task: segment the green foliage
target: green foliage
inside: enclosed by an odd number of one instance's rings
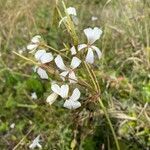
[[[8,123],[6,122],[4,122],[0,124],[0,130],[1,134],[2,132],[6,132],[8,128]]]
[[[5,73],[4,71],[4,76],[6,81],[6,85],[9,87],[12,87],[16,85],[19,80],[20,82],[20,78],[17,76],[7,71]]]
[[[33,77],[32,77],[28,79],[27,78],[26,85],[27,87],[26,88],[31,92],[35,92],[39,95],[42,95],[44,92],[44,88],[42,83],[40,79],[39,80]]]
[[[145,103],[146,102],[150,102],[150,83],[149,83],[145,85],[144,85],[142,90],[142,94],[144,98]]]
[[[14,109],[14,108],[16,105],[16,103],[13,98],[12,95],[10,95],[7,100],[5,104],[5,107],[8,108]]]

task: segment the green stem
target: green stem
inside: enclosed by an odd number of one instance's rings
[[[84,65],[87,71],[89,76],[90,76],[92,82],[96,92],[97,90],[98,92],[97,86],[91,73],[88,65],[86,62],[83,62]]]
[[[32,63],[33,64],[38,65],[39,67],[40,64],[24,56],[14,51],[13,52],[14,54],[24,59],[25,60],[26,60]]]
[[[113,127],[108,114],[106,109],[103,103],[99,97],[99,103],[104,113],[109,125],[113,135],[116,145],[117,150],[120,150],[120,146],[119,145],[118,140]]]
[[[41,45],[50,49],[64,57],[70,60],[70,58],[66,56],[66,55],[62,53],[58,50],[50,46],[45,44],[41,44]]]

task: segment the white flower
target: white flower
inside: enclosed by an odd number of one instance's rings
[[[39,35],[37,35],[35,36],[31,39],[32,44],[33,43],[39,43],[41,38],[41,36]]]
[[[77,16],[76,9],[73,7],[69,7],[66,9],[66,13],[71,16],[72,19],[75,24],[78,24],[78,20],[76,16]],[[64,23],[67,19],[67,16],[63,17],[59,22],[59,28],[62,23],[63,21]]]
[[[77,100],[79,99],[81,94],[78,88],[74,89],[72,94],[69,98],[69,86],[67,84],[60,86],[54,83],[55,84],[52,84],[51,88],[53,92],[50,96],[47,97],[46,102],[50,104],[51,105],[55,102],[58,96],[60,96],[65,99],[66,99],[65,104],[64,102],[64,107],[70,109],[76,109],[80,107],[81,105],[81,103]]]
[[[10,129],[11,127],[12,129],[15,127],[15,123],[13,123],[10,125]]]
[[[35,67],[34,70],[34,72],[38,72],[37,73],[40,77],[42,79],[48,79],[48,75],[45,70],[40,67]]]
[[[69,99],[66,100],[64,104],[64,107],[70,109],[76,109],[80,107],[81,105],[81,103],[77,100],[79,99],[81,94],[78,88],[74,89],[74,90],[72,94]]]
[[[29,146],[30,149],[35,149],[37,146],[40,150],[42,147],[40,143],[39,145],[40,139],[40,135],[38,135]]]
[[[58,68],[64,72],[60,73],[61,78],[64,80],[66,79],[64,78],[68,76],[70,83],[76,83],[77,82],[77,78],[75,74],[74,69],[75,69],[80,65],[81,61],[81,60],[76,57],[73,57],[71,63],[70,67],[66,67],[61,56],[59,55],[55,58],[55,62]]]
[[[35,54],[35,58],[42,63],[42,64],[51,62],[53,59],[53,55],[50,53],[46,53],[46,51],[44,50],[38,50]],[[34,70],[34,72],[38,72],[37,73],[40,77],[42,79],[48,79],[48,75],[45,70],[40,67],[35,67]]]
[[[27,49],[33,51],[37,49],[40,43],[41,36],[39,35],[34,36],[31,40],[31,43],[27,45]]]
[[[97,55],[100,60],[102,54],[101,53],[100,49],[92,44],[94,43],[94,42],[99,39],[102,33],[102,30],[96,27],[94,29],[90,28],[85,29],[84,32],[87,38],[88,43],[86,44],[82,44],[78,45],[78,51],[80,51],[86,48],[88,49],[88,51],[86,57],[86,62],[90,63],[90,64],[94,63],[94,53],[95,51]],[[74,45],[71,49],[72,56],[73,55],[75,55],[77,53],[75,47],[74,49]]]
[[[56,100],[59,95],[60,96],[64,99],[66,99],[65,104],[64,102],[64,107],[70,109],[76,109],[80,107],[81,105],[81,103],[77,100],[80,98],[80,94],[81,94],[78,88],[74,89],[74,90],[71,96],[69,98],[68,94],[69,96],[69,86],[67,84],[60,86],[54,83],[55,84],[52,84],[51,88],[53,92],[49,97],[48,95],[47,101],[46,99],[47,103],[51,104],[49,105],[53,104]]]
[[[53,59],[53,55],[50,53],[48,53],[44,50],[38,50],[35,54],[35,58],[42,63],[42,64],[51,62]]]
[[[36,100],[37,99],[37,95],[36,92],[32,92],[34,93],[31,93],[31,99]]]
[[[52,94],[47,97],[46,102],[50,104],[51,105],[55,102],[58,96],[62,96],[61,97],[66,99],[68,97],[69,87],[67,84],[60,86],[54,83],[52,83],[51,90],[54,92]]]
[[[91,19],[93,21],[95,21],[99,19],[95,16],[92,16]]]
[[[68,15],[72,15],[76,16],[77,15],[76,10],[74,7],[68,7],[66,10],[66,13],[67,11]]]

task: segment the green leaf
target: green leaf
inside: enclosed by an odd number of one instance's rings
[[[150,102],[150,83],[148,83],[148,84],[143,86],[142,93],[142,94],[144,98],[145,103],[146,102]]]
[[[53,18],[52,23],[52,27],[58,27],[58,26],[60,19],[57,6],[54,8],[53,15],[52,20]]]
[[[16,103],[11,94],[8,98],[8,99],[5,104],[5,107],[8,108],[14,108],[16,105]]]
[[[8,123],[6,122],[2,122],[0,125],[0,132],[5,132],[8,128]]]
[[[41,82],[41,81],[38,80],[33,78],[31,78],[27,80],[26,85],[27,86],[27,90],[36,92],[37,93],[40,95],[43,94],[44,90],[44,88]]]

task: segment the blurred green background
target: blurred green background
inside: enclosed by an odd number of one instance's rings
[[[58,28],[57,16],[55,10],[55,0],[0,0],[0,107],[0,150],[28,150],[32,140],[38,135],[41,135],[41,144],[44,150],[68,150],[72,149],[87,150],[115,150],[115,143],[105,117],[97,105],[90,104],[87,108],[83,108],[79,111],[70,111],[61,107],[61,101],[52,106],[48,106],[45,101],[46,97],[50,94],[50,81],[42,81],[32,70],[33,64],[31,64],[13,54],[12,50],[27,56],[31,55],[26,52],[26,46],[34,35],[40,34],[48,44],[58,49],[62,49],[63,45],[62,41],[71,44],[70,37],[63,28]],[[76,8],[79,24],[76,28],[82,44],[85,38],[83,32],[84,28],[97,26],[102,28],[103,32],[102,38],[97,43],[103,53],[103,56],[99,63],[99,69],[97,72],[102,92],[101,98],[105,103],[109,112],[113,112],[112,121],[120,143],[121,150],[147,150],[150,145],[150,109],[149,105],[150,97],[150,9],[150,0],[71,0],[73,1],[66,0],[65,2],[67,7],[72,6]],[[121,112],[131,117],[136,117],[136,120],[128,119],[120,119]],[[36,92],[38,99],[34,101],[31,96],[32,92]],[[62,2],[58,0],[59,7],[63,12]],[[90,20],[93,15],[99,18],[95,21]],[[15,127],[11,128],[12,123],[15,123]]]

